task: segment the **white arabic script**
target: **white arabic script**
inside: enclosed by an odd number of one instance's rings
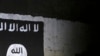
[[[18,23],[11,23],[7,24],[6,22],[0,22],[0,31],[7,31],[12,32],[16,31],[25,32],[31,32],[29,31],[38,32],[39,30],[39,24],[31,24],[33,25],[29,24],[25,24],[20,26],[19,25]]]

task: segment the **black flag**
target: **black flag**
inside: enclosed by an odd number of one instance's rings
[[[28,56],[43,56],[44,55],[43,52],[43,26],[44,28],[43,22],[37,21],[24,21],[14,20],[10,20],[0,19],[0,54],[1,56],[5,56],[7,51],[7,49],[9,46],[10,45],[15,43],[16,44],[22,44],[26,47],[28,54]]]

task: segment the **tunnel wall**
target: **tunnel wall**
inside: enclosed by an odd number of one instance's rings
[[[55,18],[47,18],[40,16],[23,15],[16,14],[12,14],[0,13],[0,19],[11,19],[15,20],[30,21],[40,21],[44,22],[44,56],[75,56],[75,54],[80,53],[86,51],[86,48],[89,42],[87,41],[89,41],[88,36],[88,25],[85,24],[80,22],[75,21],[75,22],[64,20],[58,20]]]

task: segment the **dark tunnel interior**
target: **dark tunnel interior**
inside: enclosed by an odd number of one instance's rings
[[[90,44],[87,48],[87,51],[80,54],[76,54],[75,56],[88,56],[92,55],[97,56],[95,55],[99,54],[97,50],[98,50],[99,46],[98,47],[99,43],[99,40],[97,35],[99,34],[97,34],[98,28],[99,26],[97,20],[98,22],[97,14],[98,10],[97,9],[96,0],[92,1],[94,0],[89,1],[91,0],[0,0],[0,13],[7,13],[20,14],[25,15],[40,16],[54,18],[65,20],[76,21],[82,22],[89,25],[89,32],[90,30],[89,38],[91,39],[91,43]]]
[[[15,13],[24,14],[31,14],[33,16],[42,16],[46,17],[57,18],[67,20],[65,19],[75,21],[79,21],[87,23],[89,22],[93,23],[90,21],[95,21],[90,18],[95,18],[96,20],[97,12],[98,12],[96,6],[97,8],[96,1],[97,0],[93,1],[95,0],[91,1],[87,0],[47,0],[49,1],[45,0],[0,0],[0,12],[10,13],[14,13],[17,14]]]

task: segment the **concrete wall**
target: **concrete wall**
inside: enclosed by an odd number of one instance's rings
[[[64,20],[58,20],[55,18],[45,18],[41,16],[36,16],[32,17],[31,15],[24,15],[14,14],[10,14],[0,13],[0,19],[8,19],[19,20],[34,21],[40,21],[44,22],[44,56],[73,56],[77,53],[80,53],[86,51],[86,47],[88,44],[89,39],[88,38],[88,25],[84,24],[85,23],[75,22]]]

